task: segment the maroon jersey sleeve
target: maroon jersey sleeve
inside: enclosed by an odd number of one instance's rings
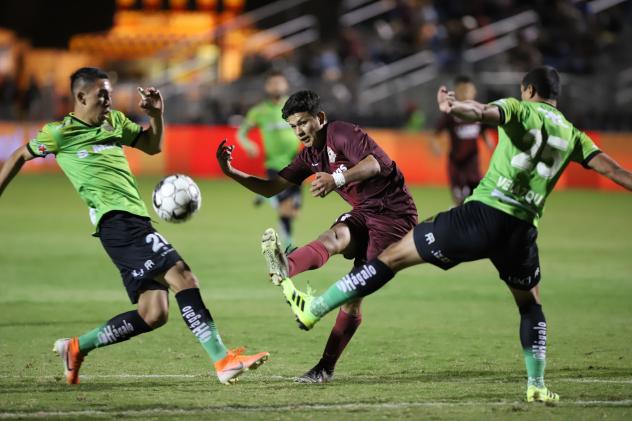
[[[373,155],[380,165],[382,174],[390,172],[392,161],[377,144],[363,129],[356,125],[343,122],[332,122],[333,134],[333,143],[335,150],[340,151],[353,167],[369,155]]]
[[[299,185],[307,178],[313,173],[308,162],[306,162],[306,147],[298,154],[288,166],[279,171],[279,176],[292,183]]]

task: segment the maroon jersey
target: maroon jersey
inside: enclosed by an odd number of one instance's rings
[[[478,161],[478,149],[477,140],[483,128],[479,122],[472,122],[474,123],[465,122],[449,114],[444,114],[439,120],[436,127],[436,133],[447,130],[450,137],[450,147],[449,158],[452,163],[456,165],[466,165],[470,161]]]
[[[343,173],[371,154],[380,165],[380,173],[369,179],[358,182],[349,183],[336,190],[341,197],[355,209],[379,213],[394,213],[400,215],[416,215],[417,211],[412,198],[405,184],[403,175],[396,165],[368,134],[358,126],[347,122],[338,121],[326,124],[322,130],[326,130],[326,144],[319,150],[314,147],[304,148],[294,159],[290,164],[278,173],[281,177],[295,184],[301,184],[306,178],[315,173],[320,172],[332,173],[337,172]]]

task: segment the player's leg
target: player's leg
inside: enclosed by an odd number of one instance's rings
[[[528,402],[538,401],[547,402],[559,400],[559,396],[548,389],[544,381],[544,374],[546,361],[547,324],[540,300],[539,285],[528,291],[509,287],[520,312],[520,339],[523,350],[528,379],[526,398]]]
[[[282,242],[282,247],[287,250],[293,247],[293,239],[292,235],[293,231],[293,220],[297,217],[301,204],[301,192],[299,186],[293,186],[276,196],[278,198],[279,202],[277,209],[279,220],[279,226]]]
[[[298,248],[287,256],[284,254],[278,234],[271,228],[266,230],[262,237],[262,253],[266,262],[271,280],[275,285],[279,285],[283,279],[294,276],[308,270],[313,270],[323,266],[332,255],[346,252],[354,247],[349,228],[345,223],[337,223],[318,237],[318,239]]]
[[[126,341],[135,336],[148,332],[165,324],[167,320],[168,308],[166,290],[146,290],[140,294],[138,302],[138,310],[128,311],[115,316],[103,324],[86,332],[81,336],[65,339],[60,339],[55,342],[53,350],[62,358],[66,380],[70,384],[79,384],[79,373],[84,357],[94,349]]]
[[[325,315],[334,309],[346,303],[371,294],[379,289],[394,277],[395,273],[407,267],[419,264],[424,262],[419,253],[415,244],[415,229],[413,229],[398,242],[390,246],[376,258],[361,266],[355,268],[348,274],[330,286],[322,295],[315,297],[297,290],[292,281],[288,278],[282,282],[283,292],[295,315],[300,328],[304,330],[309,330]]]
[[[185,263],[180,260],[174,265],[161,277],[169,286],[175,294],[184,322],[198,340],[213,362],[219,379],[223,383],[233,383],[241,373],[250,369],[254,369],[267,360],[269,354],[265,352],[250,356],[242,355],[243,349],[228,350],[222,340],[212,315],[203,302],[199,288],[199,283],[196,277]]]

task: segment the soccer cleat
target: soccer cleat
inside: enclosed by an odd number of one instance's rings
[[[283,280],[288,277],[288,264],[287,259],[281,248],[281,243],[278,235],[273,228],[269,228],[264,233],[262,237],[261,244],[262,253],[266,261],[271,281],[274,285],[280,285]]]
[[[325,369],[318,364],[301,376],[294,379],[295,383],[316,384],[320,384],[327,383],[333,380],[334,376],[332,371]]]
[[[64,365],[64,374],[68,384],[79,384],[79,371],[84,358],[79,349],[79,342],[77,337],[58,339],[54,344],[53,351],[57,353],[61,358]]]
[[[269,356],[269,352],[263,352],[253,355],[241,355],[244,351],[244,347],[240,347],[233,350],[229,350],[227,356],[218,361],[214,365],[219,381],[223,384],[233,384],[237,381],[239,376],[246,371],[251,370],[255,370],[267,360]]]
[[[284,295],[294,314],[300,329],[308,331],[321,319],[310,311],[311,304],[314,299],[313,295],[299,291],[294,285],[290,278],[285,278],[281,283]]]
[[[540,388],[534,385],[529,385],[527,389],[526,396],[527,402],[539,402],[550,403],[559,401],[559,395],[550,391],[547,387],[542,387]]]

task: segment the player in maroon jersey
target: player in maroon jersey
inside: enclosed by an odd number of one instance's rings
[[[253,192],[269,197],[293,185],[300,185],[308,176],[315,175],[309,192],[316,197],[324,197],[335,190],[353,209],[338,217],[333,225],[312,242],[291,252],[286,258],[280,246],[277,234],[271,228],[265,231],[262,241],[262,250],[267,263],[272,282],[278,285],[284,278],[323,266],[332,255],[341,254],[346,258],[354,260],[354,268],[375,257],[389,245],[403,237],[417,223],[417,210],[405,183],[403,175],[396,165],[366,132],[356,125],[342,121],[328,122],[316,93],[306,90],[294,93],[285,103],[282,113],[305,148],[275,177],[264,179],[237,170],[231,166],[233,146],[228,146],[224,140],[217,149],[217,159],[224,173]],[[360,299],[341,307],[321,359],[316,365],[296,381],[305,383],[323,383],[332,380],[335,364],[361,322]]]
[[[448,173],[452,197],[456,206],[461,205],[467,196],[471,194],[482,178],[479,167],[478,146],[477,142],[480,135],[490,149],[494,148],[493,142],[480,122],[466,122],[449,114],[443,114],[438,121],[436,127],[432,145],[434,151],[437,156],[440,152],[438,136],[445,131],[449,132],[450,144],[448,162]],[[472,80],[466,76],[457,76],[454,81],[454,91],[457,100],[462,101],[474,100],[476,93],[476,88]]]

